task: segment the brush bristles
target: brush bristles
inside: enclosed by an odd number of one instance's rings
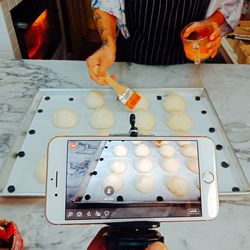
[[[130,97],[125,104],[126,106],[127,107],[132,110],[140,100],[141,98],[141,97],[138,93],[137,94],[134,90],[133,93]]]

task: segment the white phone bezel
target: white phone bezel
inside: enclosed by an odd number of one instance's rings
[[[161,136],[142,136],[138,137],[120,136],[59,136],[51,139],[48,145],[47,158],[47,172],[46,195],[46,217],[49,222],[53,224],[97,224],[121,222],[148,221],[156,221],[160,222],[175,221],[191,221],[210,220],[214,218],[218,215],[219,209],[217,177],[215,153],[215,147],[213,141],[207,137],[191,137]],[[67,148],[67,142],[70,140],[128,140],[132,141],[139,140],[141,141],[146,140],[193,140],[198,141],[200,170],[200,187],[201,193],[202,217],[177,217],[155,218],[148,218],[114,219],[110,218],[106,219],[72,220],[66,220],[65,217],[66,182]],[[210,184],[209,182],[212,175],[213,180]]]

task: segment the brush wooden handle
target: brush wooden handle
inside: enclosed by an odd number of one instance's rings
[[[106,72],[106,76],[104,78],[106,83],[114,89],[117,94],[118,98],[119,97],[125,93],[128,88],[129,87],[124,86],[120,84],[116,81]],[[99,66],[95,66],[94,69],[95,74],[97,75],[98,70]]]
[[[117,94],[118,98],[119,97],[125,93],[128,88],[129,87],[124,86],[120,84],[116,81],[107,73],[105,77],[105,82],[114,89]]]

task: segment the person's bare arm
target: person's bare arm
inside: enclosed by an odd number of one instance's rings
[[[101,84],[105,84],[103,76],[105,76],[105,73],[110,66],[112,65],[115,60],[116,48],[116,17],[109,14],[103,11],[98,9],[94,9],[93,13],[96,26],[101,38],[103,45],[93,54],[87,58],[87,62],[89,69],[90,77],[98,83]],[[99,66],[97,74],[93,70],[96,65]]]

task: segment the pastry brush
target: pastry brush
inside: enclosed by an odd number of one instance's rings
[[[106,72],[106,74],[104,78],[105,82],[114,89],[117,95],[119,101],[120,101],[128,108],[132,110],[137,104],[140,101],[141,97],[139,94],[132,89],[127,87],[120,84],[116,81]],[[99,66],[95,66],[94,69],[94,71],[97,75],[97,73]]]

